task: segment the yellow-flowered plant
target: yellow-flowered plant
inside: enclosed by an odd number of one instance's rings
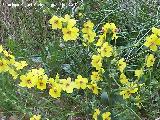
[[[128,80],[124,73],[121,73],[120,78],[120,82],[123,84],[127,84],[128,82]]]
[[[100,115],[100,110],[99,109],[95,109],[93,114],[93,118],[94,120],[98,120],[98,115]]]
[[[100,81],[102,79],[101,76],[100,72],[92,72],[91,79],[93,82]]]
[[[20,81],[19,85],[22,87],[32,88],[34,87],[40,90],[44,90],[48,89],[50,96],[54,98],[58,98],[65,92],[70,94],[74,92],[75,90],[80,89],[85,90],[92,91],[93,94],[98,95],[103,88],[101,88],[100,83],[107,83],[110,85],[104,87],[112,86],[112,79],[114,79],[110,73],[112,70],[110,66],[114,66],[115,71],[119,74],[117,74],[117,79],[116,84],[118,84],[119,95],[123,96],[123,99],[129,99],[133,95],[137,93],[140,88],[141,84],[139,84],[139,80],[134,80],[129,78],[126,72],[128,61],[127,64],[124,58],[117,58],[117,53],[115,56],[116,51],[116,47],[111,44],[111,40],[118,38],[117,33],[117,26],[113,23],[106,23],[102,26],[102,30],[98,36],[94,30],[94,24],[89,20],[83,24],[82,30],[76,27],[76,20],[70,17],[70,15],[66,15],[62,18],[54,15],[49,21],[49,22],[54,30],[58,30],[62,31],[64,42],[75,40],[74,41],[78,39],[81,40],[83,45],[90,47],[90,44],[94,46],[94,52],[91,56],[91,58],[92,74],[87,77],[83,77],[79,73],[76,78],[72,78],[68,77],[62,79],[58,73],[55,78],[51,78],[46,74],[44,69],[42,68],[27,70],[27,72],[21,75],[21,71],[28,65],[26,61],[16,61],[15,57],[7,51],[0,44],[0,73],[8,72],[13,78],[13,79],[17,79],[19,77]],[[153,27],[152,30],[152,34],[146,38],[144,45],[145,46],[150,48],[151,52],[156,52],[160,44],[160,29]],[[145,65],[148,69],[153,66],[155,61],[154,53],[153,53],[146,56],[145,62],[144,66],[140,69],[134,70],[134,76],[140,79],[144,73]],[[95,109],[93,116],[93,120],[98,120],[99,114],[103,120],[111,120],[111,112],[105,112],[101,114],[101,112],[99,109]],[[41,115],[35,115],[29,119],[32,120],[41,120]],[[138,95],[135,100],[137,101],[136,104],[139,108],[140,104],[140,98]],[[112,59],[117,60],[114,65],[111,63]],[[108,75],[106,79],[104,74]],[[107,65],[106,62],[109,62]]]
[[[101,115],[102,120],[111,120],[111,116],[110,118],[111,113],[109,112],[105,112],[101,114],[101,111],[99,109],[95,109],[92,117],[94,120],[99,120],[97,119],[101,117],[98,117]]]
[[[99,49],[98,50],[98,51],[102,57],[111,57],[112,55],[113,49],[111,45],[110,46],[108,42],[104,42],[106,43],[103,43],[102,47]]]
[[[92,58],[92,63],[91,61],[92,66],[96,68],[96,70],[100,70],[102,67],[102,59],[101,55],[93,55]]]
[[[96,83],[90,83],[92,84],[88,85],[88,88],[93,91],[94,94],[98,95],[99,91],[99,89],[102,89],[98,87]]]
[[[93,30],[94,25],[90,20],[84,23],[82,31],[84,40],[82,41],[84,41],[84,45],[94,42],[96,35],[96,34]]]
[[[108,35],[112,34],[111,37],[113,39],[117,39],[119,37],[115,34],[117,34],[117,28],[115,24],[113,23],[107,23],[102,27],[102,31],[106,34],[104,35],[108,34]]]
[[[49,21],[49,22],[52,26],[52,29],[61,29],[63,34],[63,37],[64,41],[75,40],[76,40],[79,35],[79,30],[76,26],[75,28],[76,22],[76,20],[75,19],[71,19],[71,18],[67,13],[67,16],[66,14],[64,18],[63,18],[55,16],[52,17]]]
[[[102,116],[103,120],[111,120],[111,116],[110,118],[111,113],[110,112],[106,112],[102,114]]]
[[[124,58],[121,58],[118,62],[118,69],[119,69],[122,74],[123,72],[126,67],[126,63]]]
[[[152,34],[151,35],[146,37],[146,42],[144,44],[145,46],[150,48],[150,50],[155,51],[159,50],[158,49],[158,46],[160,46],[160,29],[153,27],[152,30]]]
[[[19,75],[19,74],[23,68],[27,66],[28,65],[26,61],[16,61],[14,55],[10,54],[12,53],[7,51],[2,47],[4,46],[0,45],[0,73],[8,72],[12,77],[13,79],[17,79]]]
[[[152,67],[154,65],[155,59],[154,55],[152,54],[151,54],[147,56],[146,59],[146,66],[148,67]]]
[[[75,88],[75,84],[76,85],[74,81],[71,81],[71,78],[69,77],[66,79],[62,79],[61,84],[62,82],[62,89],[68,93],[72,93],[74,88]]]
[[[82,88],[80,89],[85,89],[87,87],[88,79],[86,78],[84,78],[80,75],[79,76],[78,74],[77,79],[75,79],[76,87],[78,89]]]
[[[132,82],[127,82],[127,84],[123,87],[121,89],[120,95],[123,95],[123,98],[126,99],[130,97],[132,93],[133,94],[136,93],[138,90],[138,85],[136,83]]]
[[[36,84],[38,89],[42,90],[46,89],[46,85],[48,81],[48,76],[46,75],[40,75],[42,76],[38,76],[37,84]]]
[[[55,82],[56,83],[52,83],[51,90],[50,88],[49,93],[53,98],[57,98],[61,96],[62,89],[60,85],[61,84],[59,84]]]
[[[64,41],[72,40],[76,40],[79,34],[78,32],[79,32],[78,28],[74,27],[72,27],[69,25],[68,24],[66,28],[62,28],[63,36]]]
[[[101,34],[103,35],[99,35],[99,38],[96,44],[96,46],[98,46],[99,47],[100,45],[101,47],[104,42],[106,38],[105,34]]]

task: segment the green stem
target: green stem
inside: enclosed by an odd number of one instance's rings
[[[142,120],[140,117],[133,109],[126,105],[127,108],[135,115],[136,115],[136,117],[140,120]]]

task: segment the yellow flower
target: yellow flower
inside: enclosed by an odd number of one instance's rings
[[[151,54],[147,56],[146,59],[146,66],[149,67],[153,66],[155,61],[154,55],[152,54]]]
[[[57,98],[61,96],[61,92],[62,90],[60,84],[56,83],[55,83],[51,85],[53,86],[52,87],[49,91],[49,93],[53,98]]]
[[[124,84],[128,83],[128,80],[124,73],[121,73],[120,77],[120,81],[123,85]]]
[[[143,44],[147,47],[148,47],[153,51],[157,51],[158,47],[156,46],[160,45],[160,40],[156,34],[152,34],[152,35],[146,38],[146,42]]]
[[[106,23],[102,28],[103,32],[106,33],[115,33],[117,28],[116,27],[114,23]]]
[[[117,33],[117,29],[114,23],[107,23],[102,27],[102,31],[106,34],[107,33],[108,34],[112,34],[112,39],[117,39],[119,37],[115,34]]]
[[[3,58],[1,59],[0,60],[0,73],[5,72],[9,70],[8,61]]]
[[[99,48],[98,51],[101,55],[103,57],[108,57],[112,56],[112,52],[113,52],[112,46],[107,43],[109,42],[105,42],[102,46],[100,50]]]
[[[135,71],[135,76],[139,77],[137,78],[139,79],[144,73],[143,74],[143,69],[138,69],[136,70]]]
[[[52,29],[61,29],[62,27],[62,23],[61,18],[58,17],[54,15],[49,21],[49,22],[52,26]]]
[[[79,76],[78,74],[77,79],[75,79],[76,88],[78,89],[82,88],[80,89],[85,89],[87,87],[88,79],[87,78],[83,78],[80,74]]]
[[[8,58],[14,59],[15,57],[5,50],[3,50],[3,54]]]
[[[105,35],[103,34],[104,35],[99,35],[99,38],[96,44],[96,46],[102,46],[102,44],[103,44],[105,39]]]
[[[122,58],[118,61],[118,68],[122,74],[123,71],[126,67],[126,62],[123,61],[126,59]]]
[[[75,84],[72,80],[71,82],[71,78],[69,76],[66,81],[66,79],[64,79],[61,81],[62,85],[62,89],[68,93],[72,93],[75,86]]]
[[[72,27],[76,24],[76,20],[75,19],[71,19],[70,15],[66,14],[63,20],[62,21],[67,23],[67,26]]]
[[[42,68],[38,68],[40,69],[32,69],[31,71],[33,75],[35,75],[40,76],[45,74],[44,69]]]
[[[5,50],[3,50],[3,54],[7,57],[9,57],[9,53]]]
[[[100,89],[97,85],[96,83],[91,83],[91,84],[87,86],[90,90],[92,90],[93,93],[97,95],[98,95],[98,89]]]
[[[111,113],[110,112],[106,112],[102,114],[102,116],[103,120],[111,120],[111,116],[110,118]]]
[[[92,58],[92,63],[91,61],[92,66],[96,68],[96,70],[100,70],[102,66],[102,57],[99,55],[93,55]]]
[[[41,119],[41,115],[34,115],[34,116],[29,119],[31,120],[40,120]]]
[[[79,29],[75,27],[73,27],[67,26],[67,28],[63,28],[62,30],[63,34],[63,37],[64,41],[72,40],[76,40],[79,35],[78,31],[79,33]]]
[[[16,70],[20,70],[24,68],[24,67],[28,65],[26,62],[27,61],[21,61],[19,62],[15,62],[14,65],[16,68]]]
[[[95,109],[94,111],[93,118],[95,120],[99,120],[97,118],[99,114],[100,116],[100,110],[99,109]]]
[[[158,36],[160,36],[160,29],[153,27],[152,28],[152,32]]]
[[[86,22],[85,22],[83,26],[85,27],[82,29],[83,34],[84,33],[90,34],[88,33],[93,30],[94,24],[89,20]]]
[[[35,76],[30,72],[25,75],[21,75],[20,78],[21,81],[19,85],[22,87],[26,87],[30,88],[34,87],[37,83],[37,77]]]
[[[96,33],[92,31],[90,31],[86,34],[83,34],[83,37],[85,40],[86,41],[89,43],[92,43],[95,39],[94,38],[96,37]]]
[[[14,60],[16,59],[10,59],[8,62],[9,65],[14,65],[16,61]]]
[[[17,79],[18,75],[18,73],[14,70],[10,68],[8,72],[12,75],[13,79]]]
[[[41,90],[47,89],[46,88],[46,86],[48,78],[47,75],[42,75],[44,76],[40,76],[38,77],[37,88]]]
[[[3,49],[3,47],[4,46],[0,45],[0,53],[2,53]]]
[[[137,84],[132,82],[128,82],[125,87],[122,88],[120,94],[121,95],[123,95],[123,98],[126,99],[130,97],[131,95],[132,94],[137,92],[138,90]]]
[[[99,72],[92,72],[91,79],[93,81],[100,81],[101,78]]]

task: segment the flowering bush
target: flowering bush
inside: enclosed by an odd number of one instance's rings
[[[22,61],[18,62],[15,60],[14,56],[10,54],[0,46],[1,58],[0,65],[1,69],[1,73],[6,72],[10,73],[15,80],[19,76],[20,81],[19,86],[28,88],[37,87],[37,89],[42,90],[48,89],[50,95],[54,98],[59,98],[65,92],[69,94],[73,93],[75,90],[79,90],[81,89],[85,91],[91,90],[95,95],[92,96],[99,96],[102,92],[102,99],[105,99],[106,103],[108,100],[108,108],[101,108],[110,112],[105,112],[101,113],[98,107],[99,105],[95,107],[95,111],[93,115],[93,119],[97,120],[100,114],[103,120],[110,120],[111,118],[110,116],[112,111],[113,105],[113,96],[118,94],[123,96],[123,99],[126,100],[131,99],[133,96],[133,101],[137,107],[141,108],[141,89],[145,89],[146,85],[141,78],[145,75],[147,75],[147,72],[152,70],[152,68],[156,60],[155,56],[159,52],[155,53],[160,45],[160,29],[153,27],[152,30],[152,35],[146,37],[146,42],[143,44],[151,50],[144,60],[144,64],[143,64],[135,69],[133,76],[126,76],[127,69],[131,68],[124,58],[119,55],[116,45],[116,39],[118,38],[117,33],[117,28],[114,23],[107,23],[103,26],[101,31],[99,33],[96,38],[96,34],[94,31],[94,24],[90,20],[84,23],[81,31],[76,26],[76,20],[71,18],[68,14],[63,18],[54,16],[48,21],[52,25],[52,29],[61,30],[63,34],[63,38],[64,42],[72,41],[77,42],[75,41],[79,39],[85,47],[93,50],[91,57],[92,74],[82,78],[82,75],[77,75],[77,78],[60,78],[58,72],[55,78],[56,79],[48,77],[43,68],[27,70],[25,74],[18,71],[22,69],[27,65],[26,61]],[[34,117],[29,119],[34,119],[39,120],[41,116],[32,116]],[[115,44],[111,45],[111,41],[115,41]],[[104,91],[107,91],[104,96]]]
[[[54,43],[49,41],[47,46],[44,46],[43,50],[36,49],[38,52],[42,52],[40,57],[34,56],[30,58],[25,57],[21,58],[17,55],[12,55],[11,51],[4,46],[0,45],[0,73],[2,74],[2,78],[7,79],[6,83],[15,87],[12,91],[16,90],[16,96],[19,96],[22,105],[17,105],[18,97],[13,97],[12,99],[8,99],[3,103],[15,103],[15,110],[21,111],[23,115],[22,118],[28,117],[29,120],[51,119],[89,119],[100,120],[123,119],[135,119],[152,118],[147,109],[148,105],[146,104],[150,101],[158,99],[152,97],[159,96],[159,92],[155,95],[155,91],[159,91],[160,87],[159,86],[159,62],[160,30],[158,26],[153,26],[144,36],[144,41],[139,41],[134,44],[128,44],[127,46],[123,47],[119,45],[123,35],[121,28],[118,23],[112,22],[112,20],[103,24],[96,21],[96,22],[89,19],[85,19],[84,13],[79,12],[78,16],[79,19],[74,18],[73,15],[66,14],[63,16],[57,16],[58,13],[49,18],[47,25],[49,26],[50,32],[46,33],[57,38]],[[2,90],[6,91],[8,87],[5,87],[5,80],[2,80]],[[23,51],[25,55],[27,50],[23,49]],[[160,113],[155,113],[157,118]],[[60,118],[55,115],[60,114]],[[14,81],[9,81],[7,80],[14,79]],[[5,92],[2,96],[6,97]],[[14,53],[18,52],[13,49]],[[131,113],[130,117],[126,116]],[[45,13],[49,9],[45,9]],[[57,55],[61,55],[60,59]]]

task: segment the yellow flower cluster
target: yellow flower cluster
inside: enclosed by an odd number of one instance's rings
[[[160,29],[153,27],[152,30],[152,34],[151,35],[146,37],[146,42],[144,44],[145,46],[150,48],[150,50],[155,51],[159,50],[158,49],[158,46],[160,46]]]
[[[117,64],[118,68],[118,69],[120,72],[120,78],[119,76],[120,82],[120,83],[124,86],[120,88],[120,95],[124,96],[123,97],[123,99],[128,99],[130,96],[138,91],[138,86],[135,80],[135,82],[129,82],[128,78],[127,77],[124,72],[125,69],[127,64],[126,63],[124,58],[121,58],[118,62]],[[143,70],[142,68],[140,69],[135,70],[135,76],[139,79],[144,73],[143,74]],[[142,85],[141,83],[140,86]]]
[[[44,69],[40,68],[41,69],[33,69],[28,71],[25,75],[21,75],[20,78],[21,81],[19,85],[22,87],[26,87],[31,88],[35,86],[37,86],[38,89],[42,90],[46,89],[46,85],[48,78],[46,74],[44,73]]]
[[[107,23],[102,27],[103,31],[103,34],[98,36],[100,37],[99,38],[97,43],[96,44],[97,47],[101,47],[97,49],[98,55],[93,55],[92,58],[92,66],[96,68],[96,70],[100,70],[102,66],[102,59],[105,57],[111,57],[113,53],[113,49],[111,45],[110,46],[109,42],[106,41],[106,37],[107,33],[114,35],[116,35],[116,27],[114,23]],[[111,37],[113,37],[112,35]]]
[[[22,61],[18,62],[16,61],[14,56],[9,53],[0,45],[0,73],[5,72],[6,72],[10,73],[13,77],[13,79],[15,79],[20,75],[20,83],[19,85],[22,87],[25,87],[30,88],[35,87],[40,90],[44,90],[47,89],[47,85],[49,88],[50,86],[49,93],[52,97],[57,98],[61,96],[61,94],[62,90],[66,92],[67,93],[72,93],[74,88],[79,89],[85,89],[87,88],[93,91],[94,94],[98,94],[98,89],[99,89],[96,83],[92,84],[88,84],[88,79],[86,78],[84,78],[80,75],[79,74],[75,80],[76,81],[72,81],[70,77],[66,78],[68,79],[61,79],[59,78],[59,74],[57,74],[55,79],[51,78],[47,78],[49,77],[45,74],[45,72],[43,68],[35,69],[28,70],[26,74],[21,75],[20,74],[20,70],[22,70],[27,65],[26,61]],[[94,79],[99,79],[94,77],[95,75],[91,77]]]
[[[117,34],[117,28],[114,23],[106,23],[102,28],[102,33],[103,34],[99,35],[99,38],[96,44],[96,46],[102,46],[106,39],[107,37],[107,40],[109,36],[110,37],[113,39],[117,39],[119,37],[115,34]],[[110,48],[109,50],[111,51]]]
[[[66,14],[64,18],[63,18],[55,16],[52,17],[49,21],[49,22],[52,26],[52,29],[61,29],[63,34],[63,37],[64,41],[75,40],[76,40],[79,35],[79,30],[76,26],[75,28],[76,22],[76,20],[75,19],[71,19],[71,18],[67,13],[67,16]]]
[[[13,79],[17,79],[18,76],[21,69],[22,70],[25,66],[29,65],[25,62],[27,61],[19,61],[19,62],[15,60],[15,57],[10,53],[5,50],[1,44],[0,46],[0,73],[7,72],[12,75]]]
[[[88,21],[85,23],[84,23],[82,31],[84,40],[84,43],[85,45],[91,43],[95,40],[96,34],[93,30],[94,25],[90,20]]]
[[[133,82],[129,82],[128,78],[126,76],[123,71],[126,66],[126,63],[125,63],[123,58],[119,60],[118,63],[118,67],[121,72],[120,77],[121,78],[119,78],[121,83],[123,86],[121,89],[120,95],[122,95],[124,99],[126,99],[130,97],[131,95],[132,94],[137,92],[138,90],[137,84]],[[134,73],[137,73],[135,75],[139,77],[140,77],[140,74],[138,70]]]
[[[94,44],[96,49],[94,54],[92,56],[91,66],[95,69],[90,76],[90,79],[84,77],[78,74],[75,80],[69,77],[65,79],[60,78],[58,73],[55,78],[48,77],[43,68],[35,69],[28,70],[25,74],[21,75],[19,72],[27,65],[26,61],[16,61],[14,56],[7,52],[0,44],[0,73],[7,72],[12,75],[13,79],[17,79],[18,76],[20,76],[20,86],[30,88],[36,87],[37,89],[42,90],[49,89],[49,94],[54,98],[59,98],[63,92],[69,93],[73,93],[74,89],[80,89],[84,90],[88,88],[90,90],[95,94],[98,95],[100,89],[98,86],[99,82],[103,79],[102,75],[105,71],[103,68],[103,62],[110,57],[113,56],[114,50],[111,44],[110,45],[110,40],[117,39],[117,28],[114,23],[106,23],[102,28],[102,34],[99,35],[96,44]],[[60,29],[62,32],[64,41],[69,41],[78,39],[79,34],[79,30],[76,26],[76,20],[71,18],[69,15],[65,15],[64,18],[56,16],[54,16],[48,21],[52,25],[52,29]],[[119,77],[122,87],[120,87],[120,95],[122,95],[124,99],[128,99],[132,94],[136,93],[141,85],[137,81],[131,82],[129,80],[125,74],[125,70],[127,65],[124,58],[120,58],[117,63],[117,68],[120,72],[120,77]],[[83,24],[82,32],[84,45],[88,45],[95,41],[96,34],[93,29],[94,29],[94,24],[89,20]],[[160,44],[160,29],[153,27],[152,32],[153,34],[147,37],[144,45],[150,48],[153,52],[157,51]],[[103,120],[109,120],[112,118],[110,117],[111,113],[110,112],[106,112],[101,115],[101,111],[99,109],[95,109],[95,111],[93,115],[93,119],[97,120],[100,114]],[[148,68],[154,66],[155,58],[153,54],[148,54],[145,61],[145,66]],[[136,78],[140,79],[144,73],[143,74],[144,68],[143,66],[141,69],[136,69],[134,75]],[[30,120],[40,120],[42,116],[38,115],[38,116],[34,115]],[[138,101],[138,96],[137,99]]]
[[[98,94],[98,88],[96,84],[91,84],[93,85],[88,84],[88,79],[86,78],[84,78],[80,75],[78,75],[76,79],[74,80],[76,81],[72,81],[70,77],[69,77],[66,79],[59,79],[59,75],[58,75],[55,80],[52,78],[49,79],[49,84],[51,85],[51,89],[49,90],[49,94],[53,97],[55,98],[60,97],[62,90],[68,93],[72,93],[73,91],[73,89],[83,89],[83,90],[87,88],[88,88],[93,91],[94,94]]]
[[[125,63],[124,58],[123,58],[118,61],[118,68],[120,71],[121,72],[120,77],[120,81],[123,85],[123,87],[121,89],[120,95],[123,95],[123,98],[126,99],[130,97],[131,95],[132,94],[137,92],[138,90],[138,85],[134,82],[129,82],[127,78],[124,73],[123,74],[125,67],[126,69],[126,61]],[[160,45],[160,29],[153,27],[152,30],[152,34],[146,38],[146,42],[144,44],[145,46],[150,48],[150,50],[154,52],[158,50],[158,46]],[[150,54],[146,56],[145,62],[145,66],[148,68],[153,66],[155,61],[155,58],[153,54]],[[144,73],[142,67],[141,69],[137,69],[133,72],[135,72],[135,75],[139,80],[140,78]],[[139,86],[141,86],[144,84],[139,84]]]
[[[15,79],[20,75],[20,84],[18,84],[22,87],[32,88],[35,87],[40,90],[44,90],[50,87],[49,92],[49,93],[52,97],[57,98],[61,96],[61,92],[64,91],[68,93],[72,93],[74,88],[79,89],[85,89],[87,88],[93,91],[94,94],[98,94],[98,89],[99,89],[96,83],[91,84],[89,83],[87,78],[84,78],[80,75],[79,74],[75,80],[76,81],[72,81],[70,77],[66,78],[68,79],[61,79],[59,78],[59,74],[57,74],[55,79],[51,78],[47,78],[49,77],[45,74],[45,72],[43,68],[35,69],[28,70],[25,74],[21,75],[20,74],[19,71],[23,69],[27,65],[26,61],[22,61],[18,62],[16,61],[14,56],[8,53],[1,45],[0,48],[0,56],[1,54],[0,63],[0,73],[5,72],[9,72],[13,77],[13,79]],[[93,74],[92,79],[96,80],[97,78],[99,81],[99,78],[94,76],[96,76],[95,72],[94,75]]]
[[[118,68],[118,69],[120,72],[120,78],[119,76],[120,82],[120,83],[124,86],[120,88],[120,95],[124,96],[123,97],[123,99],[128,99],[130,96],[138,91],[138,86],[135,80],[135,82],[129,82],[129,81],[124,72],[125,69],[127,65],[124,58],[121,58],[118,62],[117,64]],[[140,70],[138,69],[136,70],[135,71],[135,76],[139,78],[138,79],[143,75],[143,71],[141,68]]]
[[[107,34],[116,35],[116,27],[114,23],[107,23],[102,27],[103,31],[103,34],[99,36],[98,42],[95,44],[98,48],[97,47],[97,52],[98,54],[92,56],[92,60],[91,63],[92,67],[93,67],[97,70],[93,72],[92,71],[91,80],[92,80],[91,83],[90,89],[92,85],[92,89],[93,88],[97,87],[96,88],[94,93],[98,93],[96,91],[102,88],[98,88],[97,86],[97,82],[103,79],[101,78],[103,77],[101,77],[104,72],[103,65],[103,60],[104,58],[108,58],[112,56],[113,52],[113,48],[112,47],[109,43],[106,38]],[[84,24],[83,32],[86,32],[88,29],[91,30],[93,29],[93,25],[89,20],[88,22]],[[112,38],[115,36],[111,36]]]
[[[92,68],[93,66],[96,70],[97,71],[93,71],[91,77],[91,85],[89,87],[93,89],[93,88],[96,90],[93,90],[96,95],[98,90],[98,89],[102,89],[100,88],[98,88],[97,83],[98,81],[102,80],[101,75],[102,74],[104,73],[104,70],[102,66],[104,65],[102,65],[103,63],[103,58],[106,57],[111,57],[112,55],[113,50],[111,45],[107,42],[105,42],[105,36],[106,32],[105,31],[103,35],[99,35],[102,37],[100,39],[102,40],[98,40],[97,44],[96,45],[97,47],[101,47],[99,48],[97,48],[97,52],[98,54],[92,56],[92,60],[91,62]],[[87,22],[91,24],[90,26],[92,26],[87,28],[93,28],[93,25],[89,22]],[[87,31],[87,30],[83,28],[83,32],[86,31]],[[85,23],[84,27],[86,25]]]
[[[103,32],[99,37],[97,44],[96,42],[97,49],[97,55],[93,55],[92,57],[92,61],[91,63],[94,68],[95,66],[96,71],[92,72],[91,78],[91,82],[87,85],[88,88],[93,91],[94,94],[98,94],[98,90],[99,90],[102,89],[97,86],[97,82],[100,81],[101,77],[101,75],[104,71],[104,69],[102,67],[103,58],[106,57],[111,57],[113,53],[113,49],[111,45],[106,40],[106,36],[111,36],[112,39],[117,39],[116,33],[117,29],[114,23],[106,23],[102,28],[102,32]],[[60,18],[53,16],[50,21],[50,24],[52,24],[52,29],[58,29],[57,28],[61,29],[62,27],[63,37],[64,41],[72,40],[76,40],[79,30],[76,30],[75,26],[76,22],[74,19],[70,19],[70,17],[69,15],[65,15],[65,18]],[[83,39],[82,41],[85,46],[95,41],[96,34],[93,29],[94,28],[94,24],[89,20],[83,24],[83,27],[81,31],[82,31],[84,41]],[[80,89],[85,89],[86,85],[82,86],[81,85],[82,83],[78,80],[82,80],[82,77],[80,76],[79,75],[75,81],[79,86],[77,89],[82,88]],[[87,83],[89,81],[85,79],[84,78],[83,83]],[[63,23],[64,23],[68,23],[64,25],[66,27],[64,28],[63,28]],[[53,26],[55,26],[57,27],[53,28]],[[60,24],[58,23],[62,23],[62,24]],[[55,24],[57,25],[54,25]],[[53,91],[52,92],[53,94]]]
[[[151,35],[146,37],[146,43],[145,41],[144,46],[149,47],[151,51],[156,52],[158,50],[158,46],[160,46],[160,29],[153,27],[152,28],[152,34]],[[146,56],[146,61],[145,59],[146,63],[145,61],[146,64],[146,68],[147,66],[148,68],[153,66],[155,61],[155,58],[153,54],[150,54]]]
[[[102,28],[102,32],[106,33],[104,34],[106,35],[110,35],[111,33],[112,39],[117,39],[119,37],[115,34],[117,34],[117,28],[114,23],[106,23]]]
[[[138,85],[136,83],[132,82],[127,82],[125,86],[121,88],[120,96],[121,95],[123,95],[123,98],[126,99],[130,97],[131,95],[132,94],[137,92],[138,90]]]
[[[21,81],[19,85],[22,87],[24,87],[31,88],[36,86],[38,89],[42,90],[47,89],[47,85],[49,88],[50,86],[49,93],[53,98],[57,98],[61,96],[61,92],[64,91],[67,93],[72,93],[74,88],[79,89],[83,89],[83,90],[87,88],[93,91],[94,94],[98,94],[98,89],[99,89],[96,83],[92,84],[88,84],[88,79],[86,78],[84,78],[80,75],[79,74],[75,80],[76,81],[72,81],[70,77],[69,77],[66,79],[61,79],[59,78],[59,74],[56,75],[55,79],[51,78],[48,78],[44,71],[45,70],[41,68],[39,69],[33,69],[28,71],[25,75],[21,75],[20,78]]]
[[[110,118],[111,113],[109,112],[104,112],[103,114],[102,112],[101,118],[102,116],[102,120],[111,120],[111,116]],[[98,120],[98,116],[100,115],[101,111],[99,109],[95,109],[93,114],[93,118],[94,120]]]

